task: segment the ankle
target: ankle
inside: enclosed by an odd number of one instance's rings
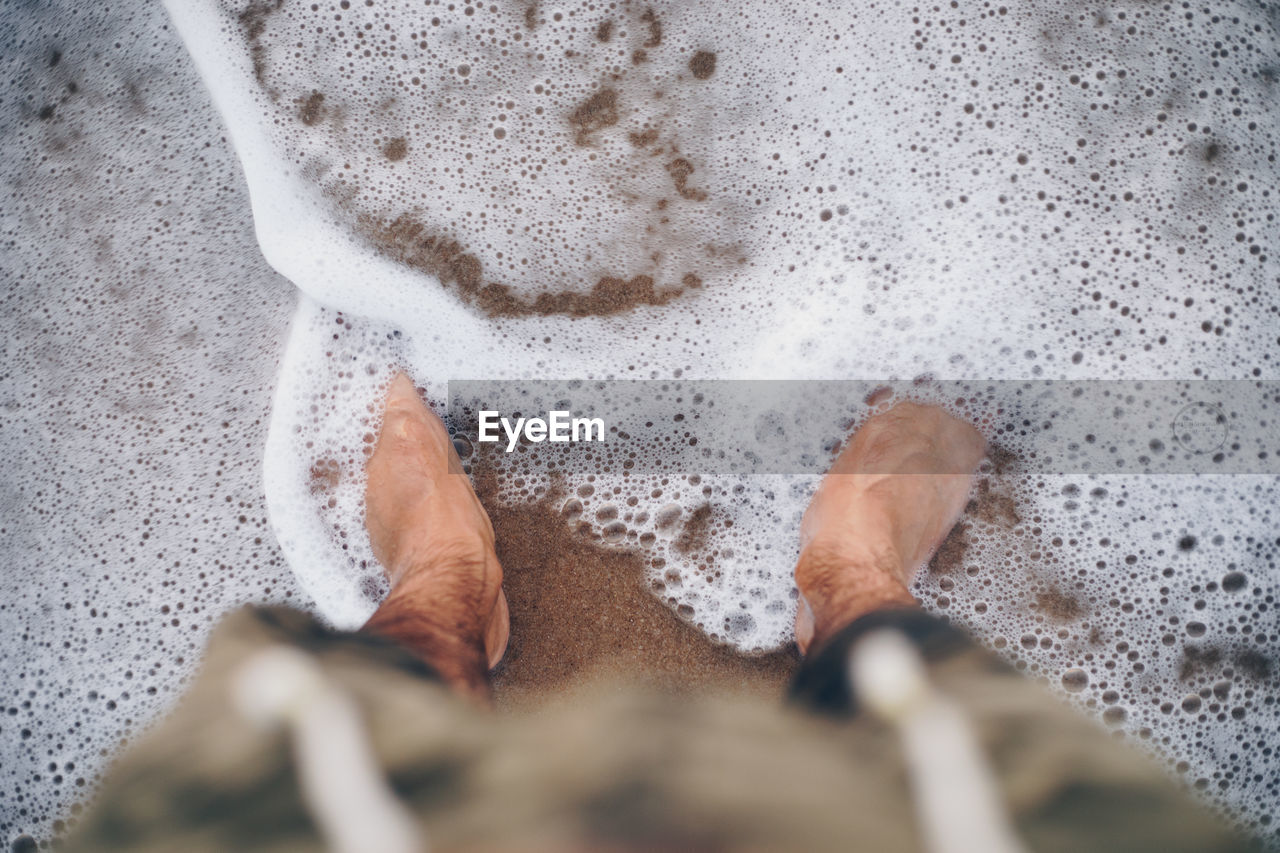
[[[458,692],[485,701],[489,698],[489,690],[483,629],[471,619],[451,620],[448,614],[436,608],[425,607],[420,597],[395,589],[382,603],[361,630],[390,639],[409,650],[434,669],[445,683]]]
[[[888,608],[914,607],[917,603],[907,588],[904,567],[892,545],[872,546],[866,543],[850,544],[813,541],[802,550],[795,572],[796,582],[802,597],[801,607],[808,607],[812,617],[812,636],[796,636],[802,653],[822,645],[840,630],[867,613]]]
[[[387,637],[408,648],[433,667],[448,684],[462,693],[484,698],[488,695],[487,675],[489,656],[486,649],[486,639],[500,593],[501,569],[496,559],[479,558],[463,563],[438,561],[407,566],[388,595],[365,626],[364,630]]]

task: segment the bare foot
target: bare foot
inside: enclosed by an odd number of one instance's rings
[[[964,510],[975,469],[985,453],[985,440],[973,426],[952,416],[940,408],[904,402],[866,420],[836,460],[807,508],[801,530],[801,553],[794,573],[801,595],[796,621],[796,639],[802,653],[827,639],[860,616],[875,609],[916,604],[907,589],[916,570],[928,560]]]
[[[366,523],[375,556],[387,572],[393,589],[365,629],[392,637],[414,648],[455,686],[474,692],[485,692],[484,674],[501,660],[509,637],[509,615],[502,587],[502,569],[495,554],[493,527],[461,466],[444,424],[421,400],[411,380],[401,372],[389,387],[381,434],[367,466]]]

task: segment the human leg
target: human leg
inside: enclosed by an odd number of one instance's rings
[[[398,641],[427,661],[455,689],[478,698],[488,696],[487,671],[501,659],[509,634],[509,616],[502,586],[502,569],[494,549],[494,531],[460,464],[442,421],[424,405],[410,379],[399,373],[389,388],[381,432],[367,468],[366,522],[374,552],[387,572],[393,588],[363,629]]]

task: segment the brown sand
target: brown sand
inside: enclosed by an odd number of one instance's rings
[[[715,53],[708,51],[699,51],[694,54],[689,63],[689,67],[693,75],[696,79],[703,80],[710,78],[715,71],[717,58]]]
[[[989,524],[1000,527],[1009,528],[1020,523],[1021,519],[1015,500],[1002,489],[998,483],[994,487],[990,478],[983,478],[978,481],[977,497],[966,506],[966,513],[972,517]]]
[[[267,19],[282,8],[283,0],[259,0],[251,3],[239,14],[238,19],[245,32],[249,45],[254,78],[267,92],[274,101],[278,95],[266,84],[266,49],[259,40],[265,29]]]
[[[734,688],[771,698],[778,697],[799,661],[794,645],[768,655],[748,657],[710,640],[702,631],[682,620],[651,592],[643,554],[605,545],[591,537],[589,525],[571,525],[560,511],[562,496],[547,497],[534,504],[501,505],[495,501],[491,475],[477,470],[476,485],[494,523],[510,609],[512,632],[507,657],[495,676],[495,693],[500,708],[528,705],[597,679],[640,681],[674,691]],[[931,562],[930,572],[943,575],[965,574],[969,568],[970,526],[975,520],[1011,529],[1021,521],[1014,502],[1000,478],[982,477],[964,518],[950,533]],[[707,546],[716,517],[712,506],[705,503],[686,518],[673,546],[682,553],[700,552]],[[1036,606],[1060,622],[1083,616],[1084,604],[1054,588],[1041,594]],[[1002,471],[1017,463],[1006,451],[996,461]]]
[[[641,305],[660,306],[702,286],[702,280],[695,273],[685,273],[678,287],[660,288],[651,276],[639,275],[626,279],[619,277],[602,277],[585,293],[571,291],[543,292],[530,299],[519,296],[506,285],[484,282],[483,265],[477,256],[466,251],[459,242],[432,235],[420,221],[403,214],[390,222],[358,213],[357,229],[379,250],[394,260],[438,278],[444,286],[453,286],[464,301],[492,317],[519,317],[556,315],[581,316],[609,316],[625,312]]]
[[[402,214],[391,220],[354,210],[357,230],[377,249],[397,261],[436,277],[447,289],[451,284],[463,301],[496,318],[562,315],[573,317],[610,316],[628,312],[640,306],[663,306],[702,287],[702,278],[692,271],[682,275],[679,284],[665,286],[648,275],[600,277],[587,292],[574,291],[544,292],[526,298],[500,282],[485,282],[482,261],[456,240],[432,233],[412,215]],[[577,146],[592,148],[595,134],[620,122],[617,89],[605,87],[584,100],[567,117]],[[238,17],[250,50],[255,78],[273,102],[279,100],[279,93],[268,83],[267,49],[262,39],[268,20],[282,8],[283,0],[253,0]],[[294,98],[296,120],[309,127],[321,123],[331,111],[324,94],[314,89],[307,95]],[[707,199],[707,191],[686,185],[695,168],[688,159],[679,158],[666,165],[680,197],[698,202]],[[648,32],[643,48],[654,48],[662,43],[662,23],[651,8],[639,15]],[[381,154],[390,162],[402,161],[410,154],[407,137],[399,136],[381,145]],[[714,72],[715,55],[704,50],[694,56],[694,76]],[[655,129],[629,135],[633,145],[642,149],[658,137]],[[356,189],[344,182],[344,197],[329,193],[338,204],[350,210]],[[538,25],[538,3],[533,1],[525,7],[525,25],[532,30]],[[596,29],[596,39],[606,43],[613,35],[613,21],[605,20]],[[666,209],[666,199],[658,203],[658,210]]]
[[[658,133],[656,129],[649,128],[641,132],[632,132],[628,134],[628,139],[633,146],[639,148],[643,148],[653,144],[658,138]]]
[[[942,542],[929,564],[929,571],[934,574],[942,576],[957,574],[964,569],[969,549],[972,543],[968,536],[969,524],[961,519]]]
[[[688,187],[688,179],[696,169],[691,162],[684,158],[678,158],[668,163],[666,167],[672,178],[677,192],[683,198],[696,201],[704,201],[707,197],[707,193],[703,190]]]
[[[661,21],[652,9],[648,9],[640,15],[640,20],[647,25],[649,33],[648,37],[643,43],[643,47],[649,49],[655,48],[661,45],[663,36],[663,29]]]
[[[307,98],[298,100],[300,106],[299,113],[299,118],[306,126],[313,126],[320,122],[325,116],[327,111],[324,106],[325,94],[314,90]]]
[[[592,135],[601,129],[617,125],[619,118],[617,103],[618,95],[616,89],[606,88],[597,92],[577,106],[569,117],[569,121],[574,130],[575,143],[579,146],[589,146],[592,142]]]
[[[998,473],[1016,464],[1016,458],[1009,452],[992,444],[988,450],[988,461],[992,463],[993,475],[979,477],[975,496],[966,506],[964,514],[942,542],[929,564],[929,571],[935,575],[948,576],[969,570],[969,552],[972,546],[971,525],[974,520],[1011,530],[1021,521],[1016,502],[1007,490],[1007,485]],[[869,401],[881,392],[881,388],[867,396]],[[1046,599],[1046,608],[1055,603],[1053,599]]]
[[[1064,592],[1056,587],[1040,592],[1035,599],[1036,610],[1046,615],[1055,622],[1067,622],[1076,620],[1086,614],[1086,608],[1079,598]]]
[[[405,137],[398,137],[390,140],[384,147],[383,152],[384,156],[389,160],[394,162],[402,160],[407,156],[408,150],[407,141]]]
[[[504,585],[511,613],[511,640],[505,660],[495,674],[495,698],[500,709],[526,706],[594,680],[609,679],[645,684],[678,693],[709,689],[730,689],[754,694],[770,701],[778,700],[799,659],[793,646],[767,655],[749,657],[713,642],[697,628],[681,620],[648,590],[643,556],[635,552],[603,546],[567,525],[553,497],[538,503],[506,506],[485,501],[496,530],[498,554],[504,568]]]

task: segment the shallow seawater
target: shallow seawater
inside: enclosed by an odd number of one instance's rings
[[[117,745],[162,710],[192,670],[209,623],[242,600],[299,600],[337,625],[359,625],[384,592],[362,528],[361,471],[382,384],[406,368],[443,415],[457,380],[897,380],[926,398],[955,381],[1276,380],[1279,36],[1275,16],[1243,2],[1210,7],[956,4],[278,2],[172,2],[172,21],[155,9],[4,6],[10,94],[3,101],[10,365],[2,382],[5,447],[14,449],[1,536],[24,570],[6,577],[3,741],[4,833],[49,834]],[[1112,463],[1046,471],[1030,453],[1060,415],[1036,417],[995,392],[991,409],[941,398],[958,411],[983,414],[994,446],[964,520],[915,587],[922,601],[1128,739],[1141,743],[1246,828],[1275,840],[1277,694],[1275,473],[1136,472]],[[557,517],[592,547],[613,548],[644,570],[650,592],[688,626],[744,652],[770,652],[790,641],[796,526],[827,452],[867,411],[860,394],[826,408],[752,413],[753,436],[802,435],[816,447],[807,464],[760,474],[579,453],[555,464],[478,455],[471,467],[493,477],[493,502]]]

